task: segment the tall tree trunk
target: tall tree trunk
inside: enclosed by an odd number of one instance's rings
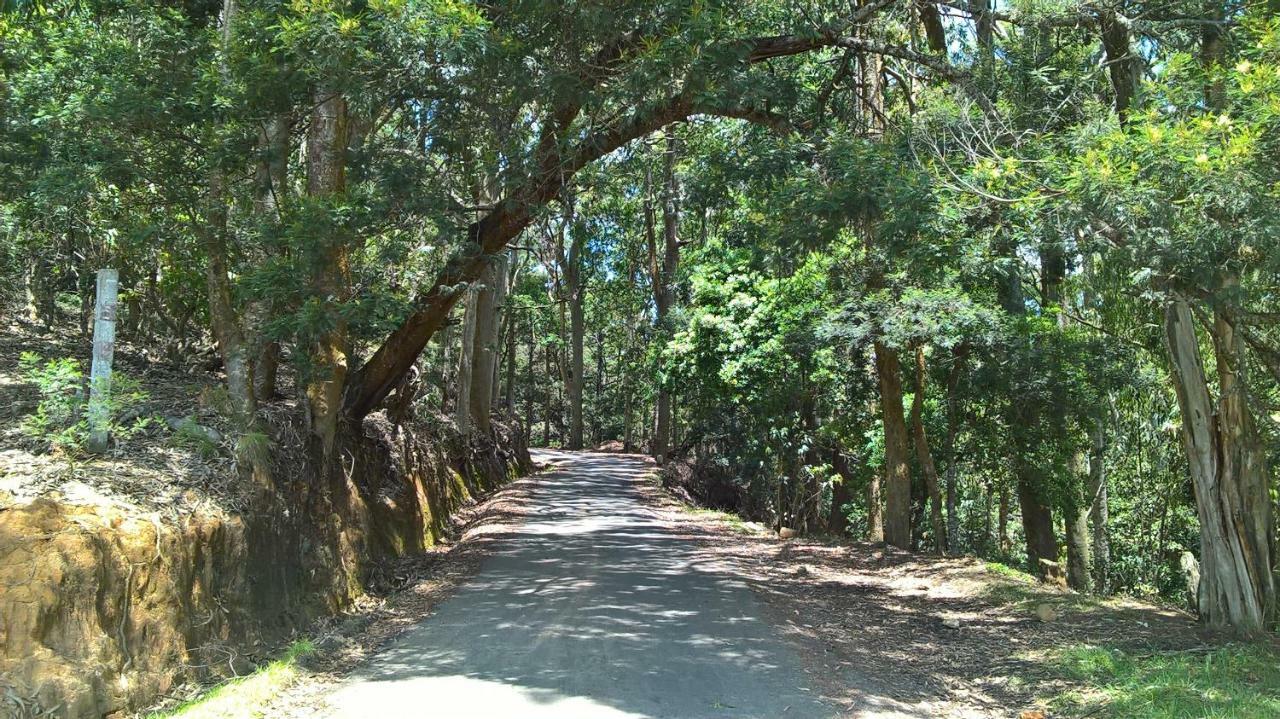
[[[470,426],[480,435],[489,435],[495,372],[497,367],[501,304],[505,292],[506,270],[506,256],[504,252],[492,259],[490,268],[482,275],[482,285],[475,290],[474,314],[473,318],[474,330],[470,371],[469,393],[465,395],[469,403]]]
[[[930,509],[930,525],[933,536],[934,550],[939,554],[945,554],[947,550],[947,537],[943,519],[942,500],[936,468],[932,457],[923,423],[923,400],[926,384],[926,365],[923,345],[917,344],[915,351],[915,386],[911,414],[912,432],[919,465],[924,476]]]
[[[1244,350],[1241,338],[1226,317],[1218,313],[1210,330],[1217,362],[1218,399],[1212,399],[1191,310],[1186,299],[1176,296],[1165,311],[1165,339],[1182,420],[1182,435],[1195,492],[1200,526],[1201,568],[1198,602],[1201,620],[1213,627],[1228,627],[1251,633],[1269,628],[1277,606],[1273,570],[1272,523],[1268,468],[1248,404]]]
[[[1107,475],[1105,467],[1106,445],[1106,426],[1102,420],[1097,420],[1091,432],[1092,445],[1089,460],[1089,478],[1088,491],[1091,497],[1090,521],[1092,526],[1092,544],[1094,589],[1098,594],[1110,594],[1110,545],[1107,525],[1109,518]]]
[[[322,229],[323,236],[319,240],[322,258],[313,271],[311,292],[326,304],[331,318],[330,328],[316,338],[311,349],[311,372],[306,391],[310,408],[310,426],[325,452],[330,452],[337,432],[348,368],[349,344],[346,322],[339,307],[333,306],[348,300],[350,281],[346,232],[333,217]],[[345,176],[348,129],[347,102],[340,92],[321,86],[312,95],[313,104],[306,142],[307,192],[312,199],[336,202],[345,192]]]
[[[889,544],[904,549],[911,548],[911,480],[908,459],[908,437],[904,414],[900,364],[897,351],[877,341],[874,346],[875,362],[880,389],[885,461],[884,465],[885,485],[884,540]]]
[[[968,350],[967,344],[961,344],[954,349],[951,368],[948,374],[946,390],[947,433],[944,443],[944,452],[947,458],[947,467],[945,473],[946,508],[947,518],[947,546],[950,551],[955,552],[959,551],[959,520],[957,504],[958,500],[958,470],[959,464],[956,443],[960,420],[958,390],[959,382]]]
[[[1068,586],[1080,592],[1088,592],[1090,587],[1090,537],[1088,529],[1089,502],[1091,498],[1086,489],[1087,481],[1085,449],[1081,448],[1074,451],[1068,466],[1070,483],[1063,494],[1061,506],[1065,523],[1067,564],[1066,571]],[[1058,326],[1065,329],[1069,319],[1063,310],[1063,293],[1062,288],[1066,273],[1066,256],[1059,241],[1050,239],[1044,242],[1040,248],[1042,285],[1041,306],[1047,310],[1058,310]],[[1069,424],[1063,431],[1071,431]]]
[[[1002,484],[998,491],[997,545],[1001,555],[1008,555],[1011,550],[1011,543],[1008,530],[1008,524],[1010,505],[1008,488]]]
[[[280,203],[286,187],[290,132],[290,119],[288,113],[280,113],[271,117],[258,132],[259,157],[254,177],[255,211],[262,223],[277,225],[281,222]],[[281,354],[280,340],[262,336],[260,328],[258,332],[256,364],[254,373],[256,381],[255,395],[262,400],[269,400],[277,396],[278,371]],[[260,314],[268,314],[271,309],[268,303],[261,303]]]
[[[544,390],[543,401],[543,447],[550,447],[550,427],[552,410],[550,389]],[[552,362],[551,358],[553,353],[549,344],[544,347],[544,370],[547,377],[551,377]]]
[[[670,328],[668,317],[674,302],[674,287],[679,255],[678,229],[679,225],[678,182],[675,171],[678,143],[674,133],[667,132],[663,169],[663,250],[660,256],[657,251],[652,205],[650,193],[646,191],[646,229],[649,249],[651,281],[656,306],[655,319],[658,341],[665,341]],[[671,441],[671,395],[665,385],[659,385],[656,398],[654,433],[652,440],[652,454],[659,463],[665,462]],[[650,186],[646,169],[646,190]]]
[[[604,390],[606,375],[606,349],[604,333],[602,329],[596,329],[594,352],[596,364],[594,383],[592,435],[594,445],[598,446],[603,442],[602,429],[602,414],[604,406]]]
[[[832,452],[832,465],[840,480],[833,485],[831,507],[828,515],[827,530],[837,536],[844,536],[848,529],[848,518],[842,508],[854,499],[852,489],[856,479],[847,457],[838,445]]]
[[[212,332],[223,362],[235,426],[239,432],[249,432],[256,419],[256,400],[253,390],[253,379],[248,347],[240,323],[240,318],[233,305],[229,275],[227,238],[228,228],[228,203],[225,172],[216,158],[209,172],[205,219],[199,233],[203,240],[206,257],[206,283]],[[226,56],[229,52],[237,6],[235,0],[224,0],[221,16],[221,43],[219,65],[223,82],[227,82]]]
[[[583,377],[584,367],[584,339],[585,327],[583,306],[580,297],[570,305],[571,357],[569,379],[566,388],[567,399],[569,404],[569,429],[568,448],[577,450],[584,447]]]
[[[516,377],[518,345],[518,319],[510,307],[507,312],[506,359],[506,372],[505,391],[503,402],[506,414],[510,417],[510,421],[516,421]]]
[[[583,294],[579,279],[571,283],[569,312],[570,316],[570,342],[571,358],[566,389],[570,418],[568,445],[569,449],[578,450],[584,448],[584,423],[583,400],[584,378],[584,341],[585,327]]]
[[[450,399],[453,374],[449,369],[452,364],[451,360],[452,338],[452,325],[446,325],[437,337],[438,345],[438,356],[436,365],[439,369],[435,376],[440,396],[440,403],[439,408],[441,413],[448,414],[451,409]]]
[[[470,436],[472,425],[472,386],[474,374],[476,334],[478,319],[480,289],[474,286],[468,290],[465,302],[463,326],[460,339],[460,349],[457,368],[457,399],[455,409],[455,422],[458,432],[465,438]]]
[[[534,429],[534,413],[533,408],[536,388],[535,379],[535,363],[536,333],[533,320],[532,309],[526,318],[529,330],[529,337],[526,361],[527,359],[525,386],[525,425],[531,442]]]
[[[1043,499],[1039,485],[1044,478],[1027,460],[1024,454],[1026,450],[1017,439],[1018,432],[1034,425],[1036,408],[1010,397],[1005,408],[1008,426],[1014,430],[1011,445],[1014,455],[1011,460],[1025,539],[1028,570],[1038,576],[1044,576],[1040,559],[1057,562],[1058,550],[1051,507]],[[1026,309],[1018,264],[1017,245],[1012,241],[1002,236],[993,248],[997,255],[1007,259],[1010,267],[997,288],[998,295],[1005,312],[1015,316],[1024,314]],[[1002,511],[1007,512],[1007,495],[1002,495]]]

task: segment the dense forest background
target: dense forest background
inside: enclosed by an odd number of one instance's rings
[[[1280,26],[1270,2],[1037,0],[958,2],[463,2],[456,0],[133,1],[9,2],[0,18],[0,268],[9,313],[37,328],[90,330],[96,269],[121,270],[121,336],[175,365],[213,345],[227,382],[229,414],[241,431],[246,482],[262,477],[251,450],[265,403],[298,399],[315,455],[327,458],[338,435],[373,411],[438,419],[483,438],[493,410],[518,418],[535,444],[579,448],[614,442],[684,467],[688,488],[702,501],[801,532],[835,532],[915,550],[978,554],[1065,579],[1079,591],[1184,597],[1189,572],[1200,571],[1197,605],[1206,622],[1257,631],[1275,618],[1276,461],[1280,459]]]

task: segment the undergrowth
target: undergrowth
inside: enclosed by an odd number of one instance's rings
[[[258,719],[265,716],[267,702],[278,693],[292,684],[300,677],[302,671],[298,665],[300,660],[316,651],[314,645],[309,640],[300,640],[292,644],[279,658],[260,667],[250,674],[223,682],[197,697],[183,703],[172,709],[148,714],[145,719]]]
[[[1050,671],[1076,684],[1076,688],[1048,699],[1055,716],[1126,719],[1260,719],[1264,717],[1280,717],[1280,652],[1265,645],[1229,645],[1208,650],[1143,653],[1128,652],[1112,647],[1081,644],[1067,647],[1052,653],[1047,662]]]

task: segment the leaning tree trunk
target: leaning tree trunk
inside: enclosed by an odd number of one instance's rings
[[[911,549],[911,480],[908,462],[908,436],[904,415],[900,365],[897,351],[877,341],[874,346],[875,362],[880,388],[885,460],[884,464],[885,482],[884,539],[888,544],[904,549]]]
[[[1244,375],[1245,363],[1242,341],[1226,317],[1218,314],[1210,330],[1217,362],[1219,390],[1216,403],[1211,395],[1190,307],[1185,299],[1177,296],[1165,310],[1165,340],[1182,420],[1182,435],[1196,497],[1200,527],[1201,569],[1198,603],[1201,620],[1210,626],[1231,628],[1251,634],[1268,628],[1275,612],[1276,598],[1273,575],[1271,503],[1265,455],[1250,412]]]

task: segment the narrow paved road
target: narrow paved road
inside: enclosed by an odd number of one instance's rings
[[[530,514],[512,534],[504,537],[476,575],[435,612],[373,659],[329,697],[334,719],[385,719],[479,717],[498,719],[577,719],[745,717],[825,719],[833,714],[807,690],[795,651],[765,622],[750,589],[703,556],[675,527],[642,503],[636,486],[648,469],[641,460],[618,455],[555,453],[559,468],[544,475],[534,494]]]

